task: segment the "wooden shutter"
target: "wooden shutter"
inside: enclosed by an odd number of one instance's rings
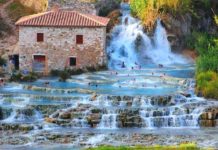
[[[37,42],[43,42],[44,40],[44,34],[42,33],[37,33]]]
[[[76,35],[76,44],[83,44],[83,35]]]

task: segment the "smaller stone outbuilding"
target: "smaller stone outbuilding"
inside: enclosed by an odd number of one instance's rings
[[[19,29],[19,41],[18,46],[19,50],[18,55],[19,59],[16,59],[17,63],[19,63],[19,69],[22,71],[28,71],[39,72],[47,74],[52,70],[62,70],[65,68],[70,68],[72,69],[77,68],[92,67],[103,65],[106,63],[106,53],[105,49],[106,45],[106,27],[110,19],[106,18],[88,14],[83,14],[79,12],[75,11],[69,11],[58,9],[55,10],[24,17],[17,21],[16,24]]]

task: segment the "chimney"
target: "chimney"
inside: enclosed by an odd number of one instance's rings
[[[60,11],[59,10],[60,8],[59,3],[58,5],[57,3],[53,5],[51,10],[54,12]]]

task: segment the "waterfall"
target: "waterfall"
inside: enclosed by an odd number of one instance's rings
[[[103,114],[101,120],[100,124],[98,126],[99,129],[116,129],[117,127],[117,123],[116,118],[117,120],[117,114],[113,113],[108,113],[110,114]]]
[[[129,69],[135,67],[142,67],[149,63],[160,64],[164,65],[179,64],[183,64],[188,61],[181,56],[172,53],[171,50],[170,44],[168,40],[166,31],[162,25],[160,19],[157,20],[155,32],[153,37],[149,37],[143,30],[143,27],[138,19],[134,18],[130,15],[130,9],[128,4],[123,3],[121,4],[122,14],[121,22],[119,25],[115,26],[112,32],[111,39],[109,46],[107,47],[107,51],[109,59],[109,68],[114,69],[118,69],[125,68]]]
[[[211,104],[205,104],[203,100],[199,98],[191,99],[181,96],[177,96],[173,101],[173,99],[167,102],[161,103],[159,103],[163,100],[159,101],[155,100],[153,102],[150,99],[150,104],[152,103],[152,105],[149,105],[145,104],[148,107],[144,107],[140,112],[140,116],[143,120],[144,121],[144,125],[143,126],[147,128],[166,127],[199,127],[199,118],[201,114],[205,111],[205,109],[211,106]]]

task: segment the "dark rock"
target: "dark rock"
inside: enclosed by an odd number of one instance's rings
[[[98,113],[94,114],[91,114],[86,117],[88,124],[92,127],[96,127],[98,123],[99,124],[100,123],[102,115],[100,114],[96,114]]]
[[[122,111],[118,116],[118,127],[124,128],[131,127],[141,127],[142,125],[142,120],[139,114],[139,110],[130,110],[126,109]]]
[[[59,116],[60,119],[71,119],[71,113],[69,112],[63,112],[65,113],[61,113]]]
[[[0,120],[3,120],[7,118],[11,115],[12,109],[11,109],[0,107]]]

